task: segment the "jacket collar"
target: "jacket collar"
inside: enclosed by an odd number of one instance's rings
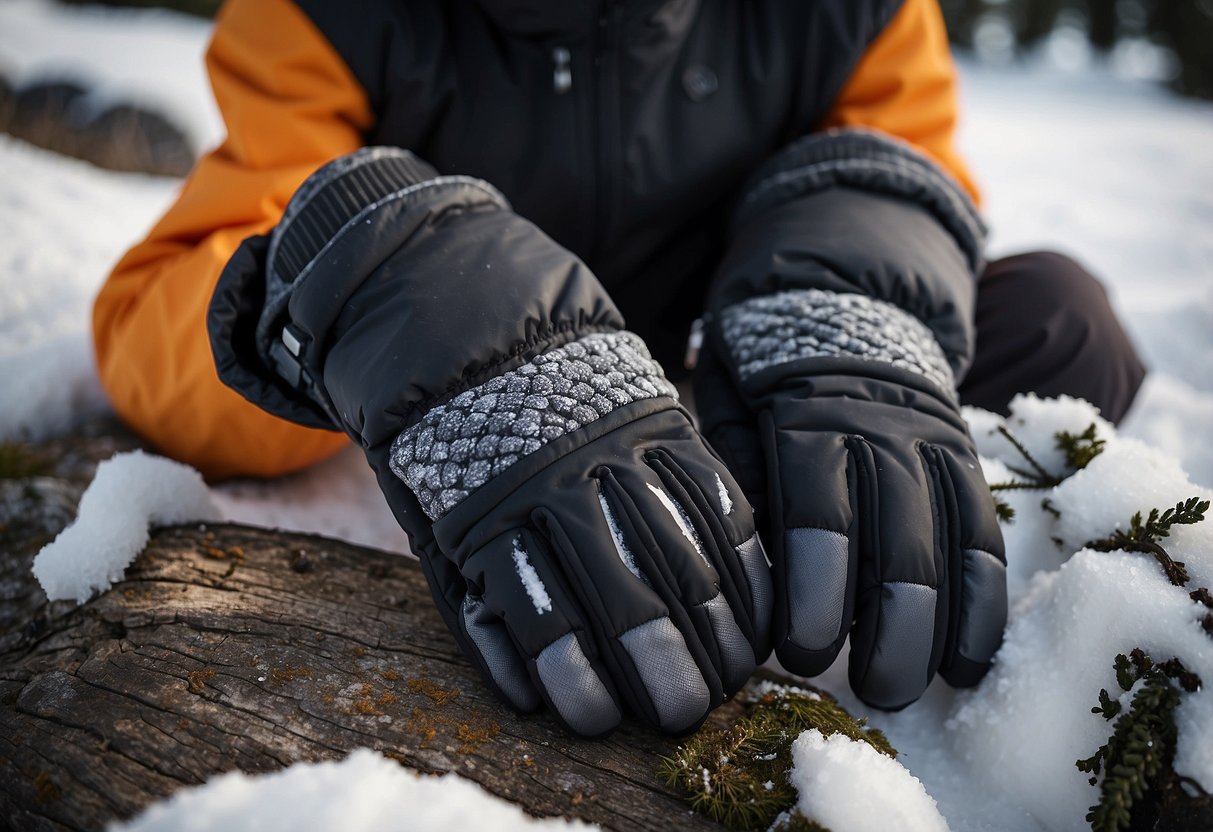
[[[618,5],[628,17],[644,16],[651,25],[667,29],[669,18],[692,16],[699,0],[475,0],[496,26],[512,35],[529,38],[578,40],[590,33],[601,18]]]

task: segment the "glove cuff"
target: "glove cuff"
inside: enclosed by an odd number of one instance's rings
[[[677,400],[677,392],[637,335],[625,332],[592,334],[534,357],[530,362],[479,385],[428,411],[421,421],[403,431],[391,445],[390,460],[392,472],[413,491],[426,514],[435,521],[450,511],[472,492],[514,464],[554,440],[581,429],[621,407],[640,400],[667,397]]]
[[[789,145],[755,173],[734,216],[734,227],[743,225],[772,207],[796,198],[838,187],[894,196],[917,205],[930,213],[949,233],[964,255],[972,273],[979,274],[982,268],[986,229],[971,198],[948,172],[905,142],[892,136],[868,130],[849,128],[810,135]]]
[[[460,176],[440,176],[435,169],[408,151],[391,147],[367,147],[333,160],[310,175],[290,199],[282,218],[271,234],[264,270],[264,300],[255,330],[255,340],[260,356],[295,388],[301,389],[339,425],[331,404],[313,374],[308,374],[300,334],[286,328],[293,296],[303,291],[310,275],[337,241],[389,204],[462,188],[477,193],[480,198],[507,210],[509,203],[496,189],[481,180]],[[347,279],[341,292],[335,289],[325,299],[325,306],[340,309],[342,291],[352,288]]]
[[[738,381],[742,382],[771,367],[809,358],[853,358],[863,361],[878,362],[918,373],[951,397],[956,386],[946,355],[925,323],[896,306],[864,295],[809,289],[788,291],[754,298],[726,307],[720,314],[721,335],[729,352]]]
[[[315,171],[294,193],[273,233],[267,259],[267,276],[271,282],[289,286],[347,222],[383,198],[403,188],[436,178],[439,174],[436,170],[407,151],[390,147],[367,147],[331,161]]]

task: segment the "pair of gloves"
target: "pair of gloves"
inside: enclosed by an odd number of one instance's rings
[[[787,669],[810,676],[828,668],[850,632],[852,686],[863,699],[893,709],[916,700],[936,671],[958,686],[977,682],[999,644],[1006,613],[1003,549],[991,501],[956,403],[953,380],[972,352],[972,277],[980,263],[981,225],[957,186],[908,148],[872,133],[813,136],[788,148],[757,176],[738,209],[735,237],[710,294],[708,336],[696,384],[704,433],[697,430],[672,387],[586,265],[511,210],[503,195],[479,179],[441,175],[406,151],[371,147],[329,163],[301,185],[272,234],[246,239],[221,275],[207,320],[219,374],[226,383],[269,412],[311,427],[343,430],[362,445],[389,505],[417,553],[450,632],[501,698],[522,711],[546,705],[567,728],[583,737],[607,735],[627,712],[669,733],[687,733],[741,686],[773,647]]]

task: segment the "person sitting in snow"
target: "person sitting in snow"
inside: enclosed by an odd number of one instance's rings
[[[1042,252],[985,263],[976,188],[955,148],[956,82],[940,12],[932,0],[690,2],[655,0],[616,2],[231,0],[220,13],[206,60],[229,135],[194,170],[167,216],[117,266],[95,302],[95,341],[101,376],[117,412],[158,448],[214,477],[283,475],[327,457],[353,437],[362,447],[459,644],[504,700],[523,711],[545,705],[576,734],[606,735],[627,713],[673,734],[692,730],[773,651],[789,671],[809,676],[826,670],[850,636],[850,685],[866,703],[893,710],[917,700],[936,673],[955,686],[978,683],[1000,643],[1007,609],[1003,541],[960,405],[1003,411],[1015,392],[1080,395],[1117,421],[1129,406],[1145,372],[1095,280],[1069,258]],[[688,331],[699,427],[678,401]]]

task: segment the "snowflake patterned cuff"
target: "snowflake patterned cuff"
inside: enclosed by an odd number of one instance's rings
[[[391,445],[391,471],[413,491],[427,515],[436,521],[475,490],[527,455],[558,438],[574,432],[618,408],[639,400],[663,397],[677,398],[677,393],[638,336],[628,332],[590,335],[537,356],[529,363],[464,392],[429,411],[422,420],[401,433]]]
[[[897,306],[862,295],[811,289],[790,291],[749,299],[721,311],[721,331],[742,381],[770,367],[806,358],[827,357],[848,357],[887,364],[917,372],[951,395],[955,384],[946,356],[927,326]]]

